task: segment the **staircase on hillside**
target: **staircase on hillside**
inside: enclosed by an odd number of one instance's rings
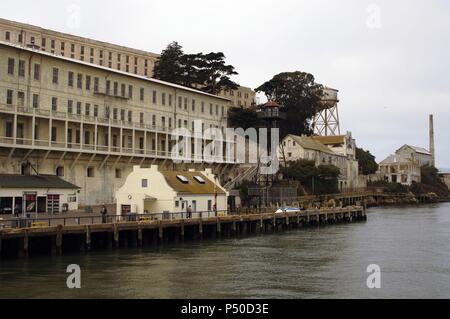
[[[224,187],[225,189],[230,190],[234,189],[237,185],[245,180],[249,180],[253,178],[257,173],[259,168],[259,165],[255,166],[251,166],[246,169],[243,173],[239,174],[233,179],[225,184]]]

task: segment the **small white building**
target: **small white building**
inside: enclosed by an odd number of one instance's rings
[[[52,175],[22,175],[0,174],[0,213],[7,214],[13,213],[14,209],[18,208],[22,214],[29,213],[42,213],[55,214],[78,209],[78,197],[79,187],[56,176]]]
[[[202,216],[214,215],[217,212],[222,214],[227,212],[228,206],[228,193],[219,183],[211,169],[207,169],[204,171],[160,171],[157,165],[153,165],[149,168],[141,168],[138,166],[134,166],[133,170],[126,179],[125,183],[116,193],[117,215],[124,214],[131,212],[140,214],[149,213],[159,214],[164,213],[185,213],[190,206],[194,217],[198,216],[201,211]]]

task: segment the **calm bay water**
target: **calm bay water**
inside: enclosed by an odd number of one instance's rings
[[[110,251],[59,257],[39,257],[26,260],[12,260],[0,261],[0,298],[7,298],[450,298],[450,203],[424,206],[396,208],[376,208],[368,211],[368,222],[297,230],[267,235],[180,244],[150,249]],[[82,272],[82,288],[73,290],[66,288],[66,267],[70,264],[79,264]],[[381,289],[368,289],[366,285],[366,267],[370,264],[378,264],[381,268]]]

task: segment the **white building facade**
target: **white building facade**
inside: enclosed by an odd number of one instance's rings
[[[405,144],[394,153],[396,154],[402,158],[409,161],[414,162],[421,166],[428,165],[432,165],[433,161],[432,154],[427,150],[425,148],[413,146]]]
[[[194,218],[202,214],[202,217],[215,216],[219,213],[223,214],[227,212],[228,198],[228,193],[219,183],[215,176],[210,169],[203,171],[197,171],[193,170],[185,171],[173,171],[159,170],[158,165],[154,165],[149,168],[142,168],[135,166],[133,170],[128,176],[124,184],[116,193],[117,214],[125,214],[129,212],[140,214],[157,214],[168,213],[182,213],[178,217],[184,216],[190,207]]]
[[[201,133],[212,128],[224,131],[227,123],[227,113],[230,103],[228,99],[165,82],[147,78],[69,58],[0,41],[0,174],[20,174],[31,167],[36,173],[56,175],[80,187],[79,201],[81,205],[100,205],[106,203],[113,203],[116,190],[123,185],[125,178],[132,170],[133,165],[147,166],[157,164],[169,170],[183,166],[174,162],[172,148],[177,141],[173,139],[172,130],[179,127],[193,132],[195,120],[202,120]],[[215,158],[209,164],[215,172],[226,174],[233,171],[235,160],[224,154],[221,158]],[[203,149],[213,142],[213,138],[199,136],[199,143]],[[203,163],[202,158],[196,158],[197,163],[187,164],[182,168],[200,168]],[[220,147],[226,150],[233,149],[233,141],[222,141]]]
[[[79,187],[63,180],[56,176],[46,175],[10,175],[0,174],[0,213],[8,214],[13,213],[15,208],[19,210],[21,214],[58,214],[78,209],[78,199]]]
[[[303,136],[298,136],[289,134],[281,141],[278,153],[279,162],[293,162],[301,159],[314,161],[316,165],[333,165],[339,168],[340,172],[339,183],[339,189],[342,190],[346,188],[348,184],[347,175],[348,177],[348,161],[346,156],[336,153],[323,144],[311,137]]]
[[[345,189],[349,190],[362,187],[365,187],[365,183],[359,177],[359,164],[356,158],[356,142],[351,133],[347,131],[346,135],[326,136],[313,136],[312,138],[317,141],[323,144],[335,153],[346,157],[345,163],[346,169],[344,170],[345,174],[345,180],[342,181],[341,189]]]

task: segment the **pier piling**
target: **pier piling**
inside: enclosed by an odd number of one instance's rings
[[[186,238],[195,239],[209,238],[213,239],[222,236],[233,236],[272,232],[312,225],[324,225],[344,222],[363,221],[367,219],[364,208],[359,206],[317,210],[311,210],[285,214],[263,213],[240,215],[232,215],[220,217],[164,220],[153,220],[142,222],[133,221],[107,224],[52,226],[25,228],[0,229],[0,256],[19,256],[24,257],[38,252],[42,253],[46,252],[60,255],[74,249],[79,249],[86,252],[96,249],[128,247],[128,245],[135,247],[142,247],[149,243],[153,245],[182,241]]]

